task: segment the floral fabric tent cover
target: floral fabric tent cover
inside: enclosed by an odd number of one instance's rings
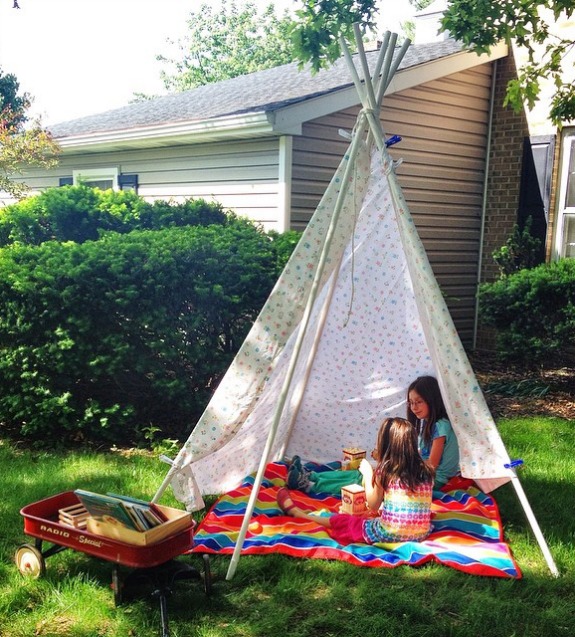
[[[326,462],[340,459],[345,446],[372,449],[379,424],[385,416],[406,416],[406,388],[418,375],[436,375],[460,448],[462,476],[474,479],[485,492],[512,480],[520,488],[507,453],[465,353],[402,194],[378,115],[382,97],[409,43],[395,50],[395,35],[387,34],[371,81],[360,41],[358,52],[366,82],[361,81],[345,45],[350,71],[363,103],[348,150],[280,278],[206,410],[179,453],[160,491],[170,482],[190,509],[202,508],[201,494],[222,493],[238,485],[247,474],[258,470],[254,490],[254,501],[266,463],[296,454],[307,460]],[[248,506],[246,529],[252,512]],[[529,506],[520,490],[524,506]]]

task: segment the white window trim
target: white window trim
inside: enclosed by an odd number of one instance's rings
[[[77,170],[73,170],[73,185],[78,185],[82,182],[98,181],[105,180],[112,180],[113,186],[113,190],[119,190],[118,180],[119,170],[117,167],[108,167],[104,168],[84,169]]]
[[[564,226],[564,221],[566,215],[575,213],[575,208],[567,208],[566,205],[568,170],[571,153],[575,151],[575,128],[566,128],[563,132],[559,170],[559,187],[556,208],[556,225],[554,251],[554,260],[563,258]]]

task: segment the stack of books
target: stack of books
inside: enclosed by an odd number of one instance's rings
[[[143,532],[147,531],[166,522],[167,518],[160,508],[153,503],[139,499],[112,493],[100,494],[76,488],[75,493],[90,517],[96,520],[120,525],[131,530]]]

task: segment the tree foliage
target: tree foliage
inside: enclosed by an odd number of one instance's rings
[[[550,113],[551,120],[557,125],[575,119],[575,87],[565,72],[566,57],[575,47],[573,40],[559,37],[553,30],[554,23],[561,17],[571,18],[575,10],[574,0],[504,0],[497,2],[489,0],[449,0],[448,7],[442,20],[442,29],[477,53],[486,52],[499,41],[514,42],[528,53],[528,63],[519,70],[518,78],[509,82],[505,102],[518,111],[527,106],[531,109],[540,97],[541,85],[544,80],[551,80],[555,87]],[[353,42],[352,24],[359,23],[364,33],[373,28],[373,20],[377,10],[377,0],[302,0],[302,8],[296,11],[298,19],[291,30],[295,56],[302,63],[310,61],[315,71],[335,61],[340,56],[339,36]],[[416,9],[427,7],[427,0],[409,0]]]
[[[556,89],[551,104],[550,119],[559,127],[563,122],[575,119],[575,90],[572,82],[566,77],[564,64],[566,56],[575,46],[575,42],[559,36],[553,27],[560,18],[570,18],[575,10],[575,5],[572,0],[543,0],[539,1],[509,0],[494,2],[487,0],[451,0],[442,21],[442,27],[458,40],[478,53],[488,52],[499,41],[514,42],[528,53],[528,62],[518,70],[518,78],[511,80],[508,84],[505,102],[518,112],[526,105],[531,109],[539,99],[542,81],[551,80]]]
[[[239,8],[235,1],[223,0],[221,10],[204,3],[188,20],[189,32],[178,44],[181,55],[178,59],[157,56],[159,61],[169,64],[176,70],[172,73],[162,71],[161,76],[166,88],[170,90],[182,91],[206,84],[223,80],[288,63],[292,61],[289,30],[291,20],[286,13],[281,19],[276,16],[273,4],[268,5],[259,15],[254,4],[250,2]]]
[[[295,12],[298,19],[292,26],[290,31],[295,56],[300,62],[300,66],[309,61],[314,72],[332,63],[340,57],[341,53],[339,38],[343,37],[346,41],[354,42],[353,24],[359,24],[363,35],[375,28],[374,18],[377,11],[376,0],[302,0],[302,7]]]
[[[16,77],[12,74],[4,74],[0,68],[0,189],[16,197],[22,196],[28,189],[25,184],[13,181],[11,176],[22,173],[24,166],[34,166],[51,167],[57,162],[58,147],[51,138],[48,132],[42,128],[39,121],[30,122],[26,112],[31,104],[30,96],[26,93],[19,94],[19,84]]]

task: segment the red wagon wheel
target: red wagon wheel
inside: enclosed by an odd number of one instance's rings
[[[29,544],[23,544],[15,551],[15,561],[18,569],[23,575],[38,578],[44,575],[46,567],[45,560],[41,552],[36,548]]]

